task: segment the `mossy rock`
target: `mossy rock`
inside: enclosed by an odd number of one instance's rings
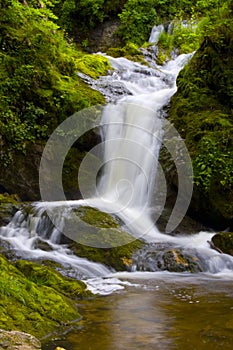
[[[88,224],[92,225],[99,228],[119,228],[120,226],[119,220],[117,223],[117,218],[110,215],[99,210],[95,208],[81,206],[77,209],[73,211],[82,219],[82,220]]]
[[[66,296],[76,296],[80,295],[80,291],[84,291],[84,285],[76,281],[72,281],[47,268],[28,262],[19,261],[15,264],[20,267],[23,272],[0,255],[0,290],[1,294],[0,303],[0,328],[7,330],[18,330],[32,334],[40,338],[48,334],[61,326],[68,325],[75,320],[79,320],[81,317],[77,310],[75,301]],[[25,270],[29,277],[28,279],[24,274]]]
[[[119,57],[124,57],[132,61],[140,63],[145,65],[148,66],[148,62],[145,59],[142,51],[139,50],[138,46],[132,43],[127,43],[127,45],[123,47],[117,47],[119,48],[113,47],[115,48],[110,48],[107,50],[107,54],[111,56],[116,58]]]
[[[94,79],[96,79],[103,75],[107,75],[109,70],[113,69],[112,68],[107,58],[101,55],[97,54],[90,55],[88,54],[86,55],[82,55],[79,60],[78,58],[75,62],[75,66],[77,70],[89,76]]]
[[[86,290],[86,286],[84,282],[75,280],[76,279],[69,278],[62,275],[50,267],[37,264],[33,262],[22,260],[17,260],[14,265],[18,268],[17,269],[24,274],[27,279],[33,282],[37,285],[41,285],[50,287],[62,294],[68,297],[73,299],[77,298],[81,298],[90,296],[92,294]]]
[[[215,247],[216,247],[222,251],[223,253],[228,254],[233,256],[233,232],[220,232],[218,233],[212,237],[212,241]]]
[[[132,256],[134,252],[145,244],[143,241],[136,239],[130,234],[122,230],[120,225],[121,221],[117,218],[94,208],[86,207],[81,207],[73,210],[77,220],[77,224],[72,226],[72,233],[73,241],[68,239],[68,243],[70,248],[77,256],[82,257],[95,262],[101,263],[118,271],[123,270],[129,270],[132,262]],[[77,231],[73,228],[77,226]]]
[[[18,209],[20,205],[18,196],[16,195],[10,195],[6,193],[2,194],[0,194],[0,226],[2,226],[7,225],[10,221],[12,217]]]

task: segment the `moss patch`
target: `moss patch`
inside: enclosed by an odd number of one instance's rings
[[[1,295],[0,302],[0,328],[8,330],[17,329],[32,334],[40,338],[55,330],[56,327],[67,325],[73,320],[77,320],[81,317],[76,308],[75,302],[66,297],[76,297],[86,293],[84,284],[77,281],[70,280],[61,276],[57,273],[48,268],[43,267],[29,262],[18,261],[15,267],[0,255],[0,291]],[[27,273],[30,277],[25,277]],[[18,266],[24,273],[17,268]]]
[[[85,54],[87,55],[83,55],[78,59],[76,59],[75,64],[76,69],[81,72],[95,79],[99,78],[102,75],[107,75],[109,70],[111,69],[111,66],[107,58],[101,55],[96,54],[90,55]]]
[[[113,57],[124,57],[132,61],[136,62],[141,63],[148,66],[148,62],[144,59],[143,53],[140,51],[138,46],[132,43],[127,43],[123,48],[119,47],[120,48],[111,48],[107,50],[107,54]]]
[[[76,255],[97,262],[101,263],[113,268],[118,271],[123,270],[128,270],[131,264],[131,260],[133,253],[144,245],[144,241],[136,240],[129,233],[122,230],[120,226],[120,220],[109,215],[94,208],[86,207],[81,207],[73,211],[78,219],[77,223],[78,231],[72,235],[77,238],[75,242],[70,242],[69,246]],[[80,222],[80,218],[84,224],[84,225]],[[82,242],[82,236],[84,239]],[[105,247],[103,248],[97,248],[99,247]],[[80,243],[84,242],[84,244]]]

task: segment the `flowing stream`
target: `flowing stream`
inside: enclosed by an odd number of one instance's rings
[[[187,291],[184,297],[187,302],[198,302],[197,298],[188,297],[194,292],[189,289],[188,283],[198,289],[197,284],[201,285],[200,299],[207,295],[209,281],[213,287],[215,282],[221,292],[219,281],[227,284],[233,275],[233,258],[210,249],[207,241],[211,239],[214,233],[202,232],[189,236],[173,236],[159,232],[155,224],[154,217],[164,204],[164,194],[162,188],[162,200],[154,203],[154,188],[158,181],[159,168],[158,159],[164,133],[165,114],[163,110],[176,90],[176,79],[179,72],[193,55],[179,55],[162,66],[149,67],[121,58],[108,57],[114,70],[110,74],[95,81],[86,76],[81,75],[92,87],[102,92],[110,103],[103,110],[101,121],[103,156],[103,167],[97,187],[91,198],[75,201],[40,203],[32,203],[32,210],[25,216],[25,211],[18,211],[10,223],[0,229],[0,238],[13,246],[17,256],[29,259],[50,259],[60,263],[65,267],[67,275],[84,279],[90,290],[101,295],[107,295],[120,290],[122,294],[112,295],[104,313],[106,318],[110,317],[116,337],[112,345],[113,338],[109,339],[110,345],[102,345],[100,339],[95,348],[89,345],[88,349],[139,349],[143,346],[143,339],[148,342],[146,349],[184,349],[168,342],[172,339],[166,334],[174,332],[171,324],[177,322],[167,316],[167,309],[170,302],[179,297],[178,287],[182,283]],[[205,265],[204,272],[194,275],[163,272],[140,272],[136,271],[116,273],[103,265],[80,258],[73,254],[66,244],[62,244],[60,230],[53,226],[45,215],[46,210],[54,210],[60,227],[69,213],[69,206],[78,207],[84,205],[92,206],[109,213],[117,214],[124,224],[123,228],[137,237],[141,237],[152,244],[159,242],[164,242],[197,252]],[[104,307],[104,299],[99,299],[95,302],[85,302],[90,314]],[[72,349],[87,349],[84,344],[89,335],[84,332],[84,338],[76,336]],[[105,319],[93,321],[94,333],[105,332]],[[126,333],[135,334],[134,326],[138,333],[143,326],[144,338],[137,338],[137,345],[133,346],[134,337],[129,337],[128,344]],[[163,27],[159,26],[154,28],[151,34],[150,41],[155,43]],[[127,328],[125,324],[128,317],[138,318],[145,311],[147,320],[141,318],[142,322],[134,323],[131,318]],[[124,316],[123,303],[130,303],[128,316]],[[145,310],[152,305],[157,311],[156,316]],[[115,319],[105,314],[111,311],[117,315]],[[182,314],[181,303],[183,292],[180,292],[179,308]],[[126,337],[125,341],[121,340],[117,343],[121,333]],[[122,324],[127,329],[121,332],[120,328]],[[175,291],[169,292],[166,284]],[[163,301],[166,308],[161,312]],[[111,302],[116,302],[116,306],[112,307]],[[160,289],[162,297],[160,301],[159,293]],[[198,346],[192,349],[206,348]],[[185,326],[180,324],[180,330]],[[139,303],[144,306],[135,306]],[[123,317],[119,316],[123,311]]]

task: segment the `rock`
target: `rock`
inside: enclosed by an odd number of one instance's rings
[[[120,46],[121,42],[117,35],[117,31],[120,25],[120,20],[116,19],[118,20],[112,20],[106,21],[101,25],[93,30],[90,36],[89,45],[88,44],[89,50],[90,48],[92,52],[106,52],[108,48],[113,47]]]
[[[7,331],[0,329],[0,349],[13,350],[40,350],[41,348],[41,344],[39,340],[33,336],[29,334],[17,331]]]
[[[166,251],[163,256],[164,265],[165,269],[171,272],[185,272],[185,271],[194,273],[195,272],[200,272],[200,268],[197,263],[198,259],[196,256],[192,257],[191,255],[185,254],[177,249],[172,249],[167,251]]]
[[[81,316],[77,310],[76,299],[83,295],[90,295],[90,292],[86,292],[86,285],[82,282],[69,278],[64,277],[60,274],[50,268],[26,261],[16,261],[15,266],[2,256],[0,254],[0,288],[1,292],[0,305],[0,328],[9,331],[13,329],[29,333],[40,338],[56,330],[62,326],[63,330],[66,326],[69,327],[71,323],[80,321]]]
[[[77,256],[85,258],[92,261],[101,263],[113,268],[118,271],[131,269],[132,261],[131,259],[134,252],[143,246],[144,242],[134,237],[127,232],[123,231],[120,226],[121,222],[116,216],[112,216],[106,213],[100,211],[94,208],[86,207],[79,207],[78,209],[74,209],[77,221],[77,225],[72,225],[72,227],[78,227],[78,229],[72,231],[73,240],[64,236],[62,239]]]
[[[228,254],[233,256],[233,232],[220,232],[218,233],[212,237],[212,241],[215,247],[216,247],[222,251],[223,253]]]
[[[144,271],[162,271],[166,270],[172,272],[189,272],[194,273],[202,271],[202,266],[201,262],[195,253],[190,251],[189,252],[183,251],[183,249],[174,247],[170,244],[164,243],[154,244],[146,245],[133,256],[133,266],[135,266],[137,270]]]
[[[12,217],[18,209],[20,205],[18,196],[16,195],[10,195],[7,193],[3,193],[5,194],[0,194],[0,226],[4,226],[8,224],[10,221]]]
[[[10,193],[17,193],[22,200],[36,200],[40,199],[39,190],[39,176],[38,171],[42,153],[44,145],[40,144],[31,145],[28,151],[26,158],[24,153],[16,152],[13,154],[13,161],[9,163],[7,167],[2,167],[1,185]]]

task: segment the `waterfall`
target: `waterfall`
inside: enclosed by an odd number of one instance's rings
[[[159,26],[154,26],[151,32],[150,39],[149,37],[149,42],[152,43],[156,44],[158,40],[159,36],[164,30],[164,26],[162,25],[157,25]]]
[[[88,205],[96,207],[106,212],[116,214],[125,222],[126,228],[133,232],[134,236],[148,239],[167,240],[166,235],[160,233],[151,218],[155,209],[151,204],[155,183],[158,165],[158,159],[164,131],[163,107],[167,104],[176,90],[176,76],[193,54],[179,56],[162,67],[150,68],[123,58],[116,58],[108,57],[114,70],[114,78],[126,88],[130,93],[117,101],[117,103],[110,103],[105,107],[100,124],[102,128],[102,144],[104,148],[103,166],[102,175],[98,185],[95,198],[88,199]]]
[[[151,215],[159,209],[152,203],[155,184],[157,184],[159,169],[158,159],[164,133],[165,118],[163,110],[176,90],[176,79],[179,72],[193,55],[192,54],[178,56],[161,67],[154,64],[153,68],[129,60],[125,58],[115,58],[108,56],[114,71],[107,76],[91,83],[93,87],[103,92],[110,85],[112,93],[111,102],[104,108],[100,124],[102,135],[103,156],[101,174],[95,193],[92,197],[83,200],[58,202],[40,203],[34,204],[31,213],[27,215],[21,211],[17,213],[9,225],[0,229],[0,237],[10,243],[21,257],[31,259],[50,259],[61,263],[72,270],[71,275],[78,277],[88,277],[109,276],[112,272],[103,265],[91,262],[74,255],[68,247],[60,242],[60,231],[49,222],[45,212],[50,209],[55,211],[60,208],[55,214],[60,226],[69,214],[69,206],[76,207],[84,205],[95,207],[105,212],[116,214],[126,224],[122,227],[132,233],[134,237],[140,237],[153,242],[166,242],[191,249],[198,249],[208,261],[206,265],[206,271],[213,273],[233,269],[233,258],[209,249],[207,241],[214,234],[202,233],[191,236],[174,237],[163,234],[157,229]],[[107,281],[108,287],[102,282],[93,280],[90,283],[92,291],[101,290],[102,294],[122,288],[120,281],[116,280]],[[150,39],[151,42],[155,43],[164,26],[158,26],[153,28]],[[42,244],[47,244],[48,249],[43,249]],[[106,96],[111,95],[106,91]],[[43,243],[38,245],[38,240]],[[123,96],[119,96],[123,90]]]

